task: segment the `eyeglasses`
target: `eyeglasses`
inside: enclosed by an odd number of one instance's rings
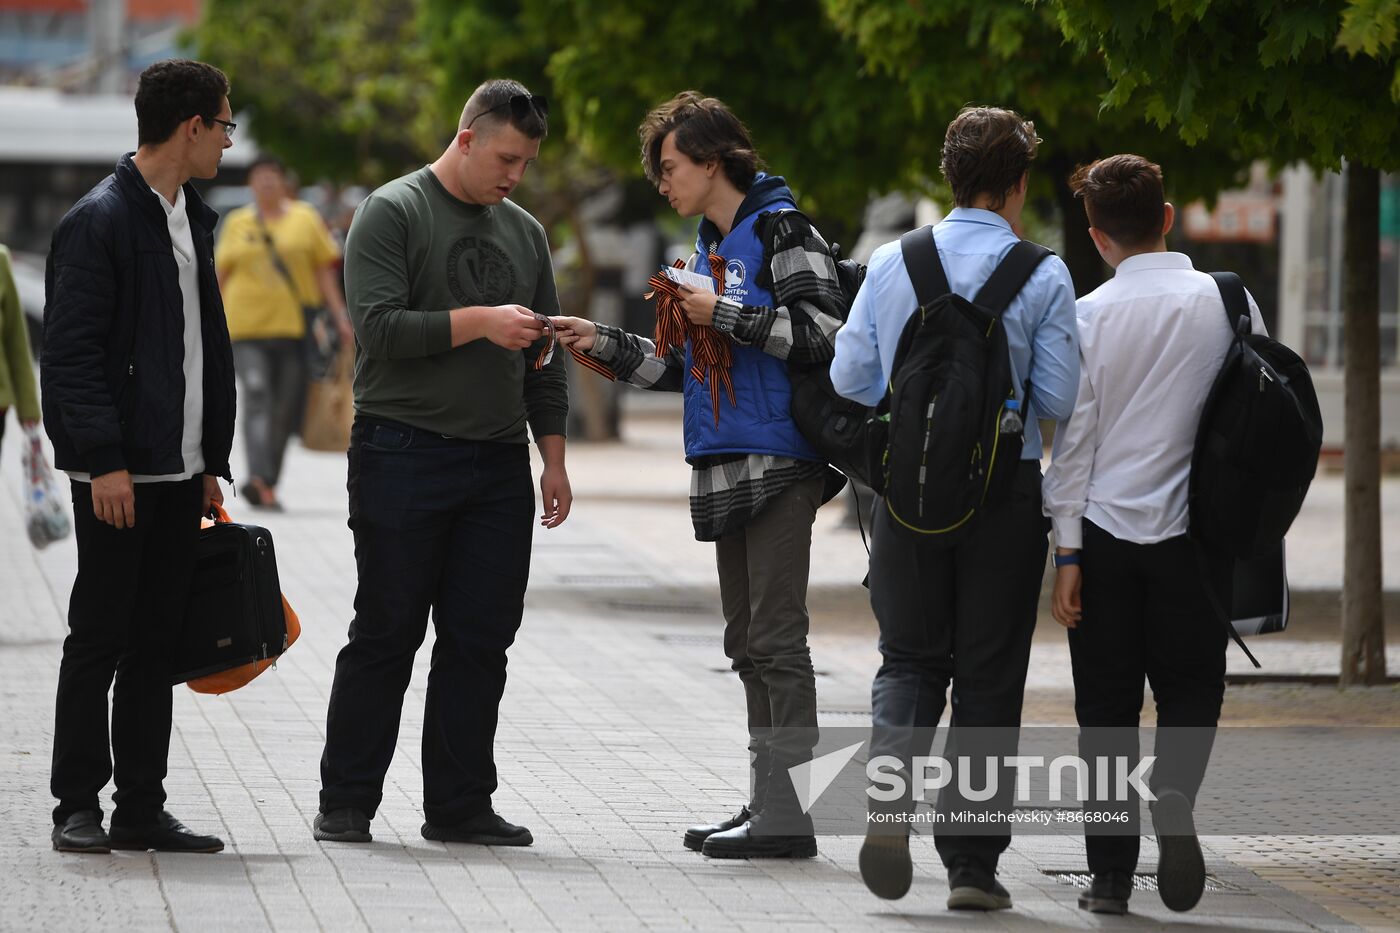
[[[237,126],[236,123],[223,120],[217,117],[212,118],[213,122],[221,125],[224,129],[225,138],[231,138]]]
[[[548,100],[542,95],[514,95],[507,100],[476,115],[467,125],[466,129],[470,129],[472,124],[482,117],[509,105],[513,120],[518,122],[527,118],[532,111],[543,120],[547,119],[548,113]]]

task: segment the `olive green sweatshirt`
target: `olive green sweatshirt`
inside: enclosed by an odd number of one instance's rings
[[[360,205],[348,235],[345,251],[346,297],[357,340],[353,403],[358,414],[389,419],[459,438],[525,443],[527,420],[534,437],[565,433],[568,404],[564,350],[557,350],[548,366],[534,368],[545,341],[524,350],[507,350],[482,337],[456,348],[451,346],[450,311],[463,306],[517,304],[549,316],[560,311],[544,229],[532,216],[509,200],[493,206],[470,205],[450,195],[428,166],[381,186]]]
[[[0,413],[14,406],[20,419],[37,421],[41,417],[24,317],[12,271],[10,255],[6,247],[0,245]]]

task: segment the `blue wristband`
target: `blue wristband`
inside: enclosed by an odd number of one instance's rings
[[[1052,556],[1053,563],[1056,568],[1067,566],[1076,566],[1080,565],[1080,553],[1076,551],[1075,553],[1062,555],[1057,553]]]

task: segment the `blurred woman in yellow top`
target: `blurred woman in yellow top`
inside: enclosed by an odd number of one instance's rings
[[[18,289],[14,279],[9,250],[0,244],[0,438],[3,438],[9,407],[16,407],[19,421],[26,426],[36,424],[40,418],[40,409],[23,312],[21,307]]]
[[[255,202],[229,213],[216,248],[215,259],[233,347],[236,371],[242,385],[239,404],[250,476],[241,493],[254,506],[281,510],[276,491],[287,443],[298,425],[305,397],[307,309],[327,307],[344,342],[353,340],[337,269],[339,253],[318,213],[309,204],[290,198],[285,170],[278,160],[262,156],[251,164],[247,180]]]

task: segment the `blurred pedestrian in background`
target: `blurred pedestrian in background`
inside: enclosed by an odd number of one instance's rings
[[[25,324],[8,249],[0,244],[0,439],[3,439],[9,408],[14,407],[20,423],[27,427],[37,425],[40,418],[40,410]]]
[[[262,156],[249,167],[248,182],[255,203],[230,212],[217,245],[216,264],[225,301],[237,372],[242,384],[241,403],[248,477],[240,491],[253,507],[282,508],[276,493],[287,443],[300,424],[308,375],[307,352],[332,357],[334,350],[323,345],[338,339],[347,343],[353,340],[338,274],[339,251],[317,211],[307,203],[290,198],[285,168],[277,159]],[[322,347],[307,347],[313,339]]]

